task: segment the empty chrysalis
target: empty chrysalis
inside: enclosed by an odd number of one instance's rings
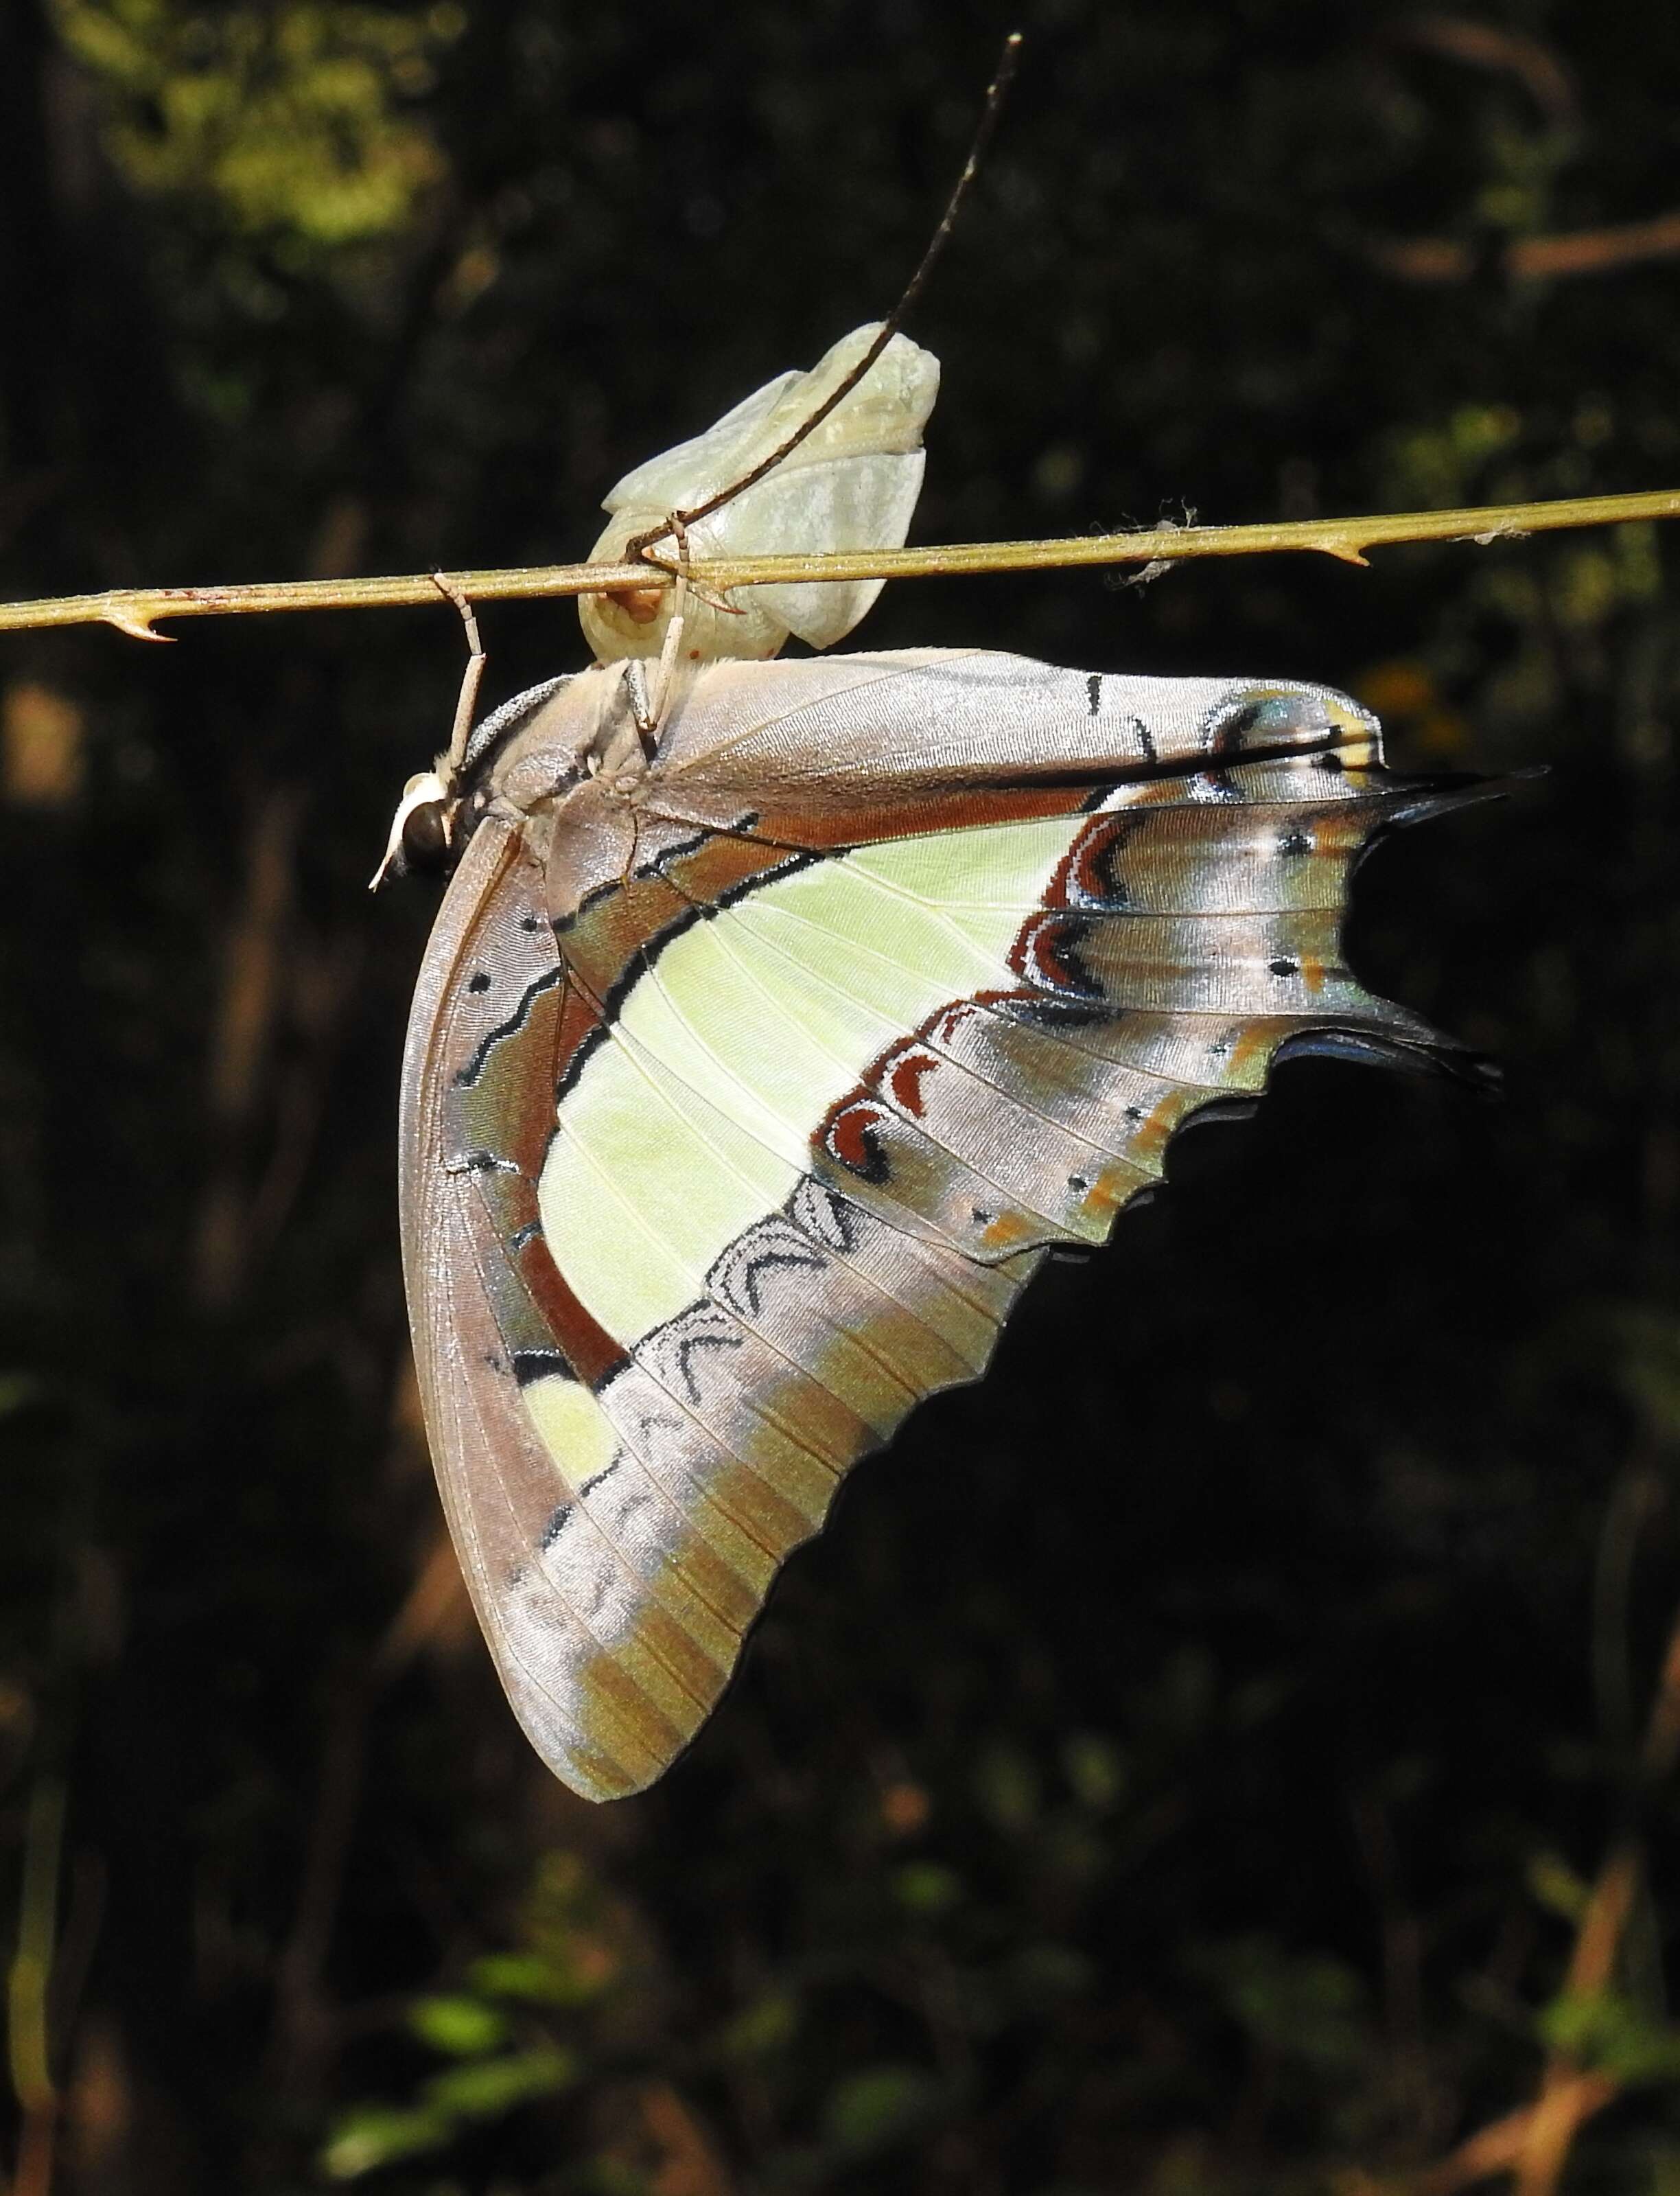
[[[821,423],[766,475],[686,529],[692,557],[895,548],[904,544],[924,475],[922,434],[938,392],[938,361],[902,334],[894,334],[880,356]],[[591,552],[591,563],[618,563],[635,539],[661,526],[669,514],[699,506],[759,466],[854,371],[880,331],[875,322],[846,335],[809,372],[784,372],[735,407],[707,431],[634,469],[603,500],[612,519]],[[844,638],[869,610],[883,581],[760,587],[741,590],[727,606],[690,596],[684,615],[683,651],[693,660],[772,658],[791,634],[820,650]],[[654,589],[626,596],[583,596],[579,602],[584,633],[600,661],[659,656],[672,610],[668,592]]]

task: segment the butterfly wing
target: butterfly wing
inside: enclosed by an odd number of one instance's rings
[[[1373,720],[1325,689],[1090,677],[1002,656],[928,654],[702,670],[664,735],[626,837],[622,800],[586,781],[541,831],[493,818],[473,840],[440,917],[411,1032],[404,1141],[405,1254],[428,1423],[463,1565],[516,1710],[550,1765],[591,1797],[638,1789],[667,1765],[710,1711],[779,1562],[821,1525],[840,1477],[926,1395],[980,1375],[1017,1293],[1049,1245],[1100,1243],[1123,1205],[1159,1177],[1171,1132],[1198,1107],[1257,1090],[1282,1048],[1306,1042],[1429,1053],[1439,1043],[1417,1019],[1363,991],[1339,961],[1348,874],[1374,830],[1450,799],[1387,776]],[[505,785],[531,782],[546,740],[574,755],[575,731],[536,724]],[[586,673],[563,707],[587,707]]]

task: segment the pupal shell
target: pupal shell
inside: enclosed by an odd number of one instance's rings
[[[862,381],[782,463],[750,488],[688,530],[694,558],[861,550],[903,546],[921,486],[925,461],[921,436],[937,396],[940,367],[932,353],[897,334]],[[644,464],[622,479],[603,502],[613,518],[591,552],[591,563],[619,563],[627,543],[678,511],[696,506],[747,473],[785,441],[856,365],[879,331],[879,322],[857,328],[835,344],[812,370],[782,373],[739,404],[706,432]],[[700,660],[772,658],[792,633],[817,649],[830,646],[852,630],[872,605],[883,582],[869,581],[762,587],[738,591],[727,607],[689,597],[684,652]],[[608,596],[581,596],[579,608],[586,636],[600,661],[660,654],[669,615],[669,593],[650,616],[651,596],[629,603]]]

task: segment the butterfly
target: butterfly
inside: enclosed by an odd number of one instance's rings
[[[574,1791],[600,1800],[645,1788],[682,1752],[720,1697],[781,1563],[823,1524],[842,1477],[927,1396],[980,1377],[1019,1292],[1055,1247],[1101,1245],[1122,1209],[1159,1180],[1173,1133],[1198,1109],[1258,1092],[1278,1060],[1302,1050],[1447,1064],[1469,1056],[1350,975],[1339,942],[1351,870],[1377,834],[1470,798],[1480,789],[1391,776],[1375,719],[1344,695],[1307,683],[1088,673],[989,650],[915,650],[791,662],[685,660],[652,716],[646,662],[611,662],[533,687],[473,729],[442,788],[455,866],[423,961],[402,1067],[401,1246],[421,1397],[446,1512],[472,1599],[513,1709],[544,1761]]]

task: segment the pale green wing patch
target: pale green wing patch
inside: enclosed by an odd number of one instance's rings
[[[628,1345],[696,1297],[712,1264],[748,1225],[782,1207],[810,1162],[812,1140],[828,1111],[859,1082],[876,1056],[950,1001],[1013,982],[1007,956],[1036,876],[1038,891],[1082,824],[1077,817],[1025,826],[990,827],[874,847],[811,863],[694,922],[662,948],[629,990],[609,1032],[563,1096],[540,1191],[546,1233],[563,1248],[566,1277],[588,1309]],[[959,885],[977,898],[956,921],[941,904],[940,893]]]

